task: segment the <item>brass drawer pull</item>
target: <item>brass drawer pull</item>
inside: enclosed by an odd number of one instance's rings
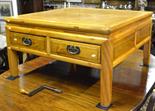
[[[80,48],[77,46],[75,46],[67,45],[67,52],[70,54],[75,55],[80,53]]]
[[[27,46],[31,46],[32,44],[32,40],[28,38],[23,37],[22,40],[23,45]]]

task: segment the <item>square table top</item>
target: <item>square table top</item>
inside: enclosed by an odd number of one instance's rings
[[[11,17],[5,18],[5,20],[11,22],[16,23],[37,25],[61,28],[67,28],[75,30],[82,30],[102,32],[105,34],[108,34],[114,30],[118,29],[118,28],[122,27],[131,23],[147,17],[152,16],[152,12],[137,11],[123,10],[102,9],[88,8],[65,8],[63,9],[59,9],[46,11],[33,13],[21,15],[15,17]]]

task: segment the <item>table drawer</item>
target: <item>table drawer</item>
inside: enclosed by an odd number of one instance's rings
[[[26,34],[18,33],[13,32],[12,34],[11,32],[10,41],[11,41],[11,45],[16,46],[27,48],[34,49],[34,50],[43,51],[45,52],[45,47],[46,49],[45,45],[46,47],[45,42],[45,38],[43,37]]]
[[[51,38],[50,41],[50,50],[52,54],[61,55],[67,57],[78,59],[91,62],[96,63],[100,63],[100,46],[88,44],[75,42],[63,40],[55,39]]]
[[[144,40],[146,38],[150,36],[151,34],[150,30],[151,28],[151,24],[148,24],[146,25],[140,29],[138,30],[137,35],[136,42],[137,44]]]

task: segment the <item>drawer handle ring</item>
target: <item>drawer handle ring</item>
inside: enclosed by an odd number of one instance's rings
[[[80,48],[77,46],[75,46],[67,45],[67,52],[72,55],[75,55],[80,53]]]
[[[23,37],[22,40],[23,45],[27,46],[31,46],[32,44],[32,40],[28,38]]]

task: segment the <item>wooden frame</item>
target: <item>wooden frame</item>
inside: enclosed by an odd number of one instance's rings
[[[117,23],[111,26],[112,29],[106,28],[104,26],[100,29],[101,23],[98,23],[99,28],[96,30],[97,22],[95,22],[94,27],[88,25],[84,25],[80,23],[78,25],[79,29],[74,26],[72,30],[72,24],[69,25],[64,22],[61,28],[59,23],[55,22],[52,25],[47,22],[43,21],[36,21],[24,19],[19,17],[19,19],[9,18],[6,19],[7,24],[6,29],[7,27],[7,39],[8,49],[9,63],[10,71],[12,76],[18,76],[18,67],[17,56],[16,51],[18,51],[35,54],[35,55],[53,58],[54,59],[77,64],[90,67],[96,68],[100,70],[100,102],[99,107],[103,109],[107,109],[111,106],[112,100],[112,82],[113,68],[119,64],[123,61],[130,55],[136,51],[142,46],[144,46],[144,56],[143,63],[148,66],[150,62],[150,53],[151,35],[152,21],[151,16],[152,18],[152,13],[147,12],[133,12],[129,11],[131,18],[134,14],[133,20],[129,17],[128,21],[123,23],[121,19],[121,25]],[[77,54],[70,56],[65,56],[66,50],[62,46],[62,44],[58,44],[55,42],[54,49],[51,50],[50,44],[53,44],[51,41],[54,39],[58,39],[56,41],[62,40],[70,45],[74,45],[80,47],[89,47],[91,43],[94,47],[99,47],[100,51],[96,54],[100,54],[100,58],[95,61],[88,61],[81,56]],[[86,9],[79,9],[81,13],[86,12],[90,14],[92,13],[94,19],[94,12],[98,13],[98,11],[100,16],[101,11],[110,13],[114,15],[119,14],[120,17],[120,13],[117,9],[116,11],[112,10]],[[84,49],[86,48],[81,48],[81,51],[85,51],[85,54],[90,57],[89,59],[93,58],[98,56],[93,54],[89,51]],[[32,42],[35,44],[23,44],[22,37],[26,37],[28,41],[32,38]],[[62,9],[58,11],[69,10],[69,14],[71,9]],[[39,18],[43,13],[37,13]],[[35,45],[36,41],[38,41],[40,45]],[[73,14],[74,14],[77,9],[73,9]],[[128,13],[125,11],[121,11],[121,13]],[[30,17],[34,17],[32,13]],[[92,48],[92,50],[97,51],[97,50]],[[108,20],[109,24],[112,23]],[[57,11],[53,11],[55,14]],[[76,49],[72,50],[76,52]],[[48,12],[47,10],[46,14],[46,16]]]

